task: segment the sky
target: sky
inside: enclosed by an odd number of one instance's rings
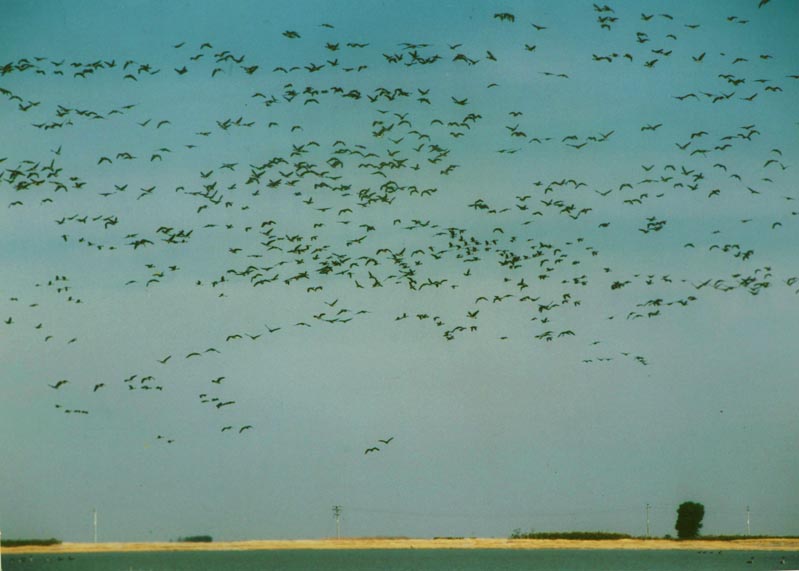
[[[651,535],[674,534],[677,506],[689,500],[705,504],[705,534],[799,534],[796,338],[799,324],[798,191],[799,7],[786,0],[705,2],[365,2],[26,2],[10,0],[0,23],[0,226],[0,360],[0,529],[6,538],[43,537],[90,542],[95,509],[100,541],[166,540],[205,533],[220,540],[335,536],[333,507],[340,506],[342,536],[507,536],[513,531],[605,530],[644,536],[648,509]]]

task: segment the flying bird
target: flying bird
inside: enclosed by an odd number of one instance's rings
[[[510,13],[505,12],[501,13],[495,13],[493,18],[497,19],[501,21],[511,22],[511,23],[515,22],[515,16]]]

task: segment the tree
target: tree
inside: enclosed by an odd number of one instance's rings
[[[704,516],[705,510],[704,506],[700,503],[688,501],[682,503],[677,510],[677,520],[675,526],[679,539],[691,539],[697,537],[702,526],[702,520]]]

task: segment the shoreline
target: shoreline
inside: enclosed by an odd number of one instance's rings
[[[33,545],[1,548],[4,555],[21,554],[98,553],[131,552],[283,550],[393,549],[538,549],[589,550],[680,550],[715,551],[735,550],[740,551],[799,551],[799,539],[793,538],[718,540],[687,540],[683,541],[662,539],[572,540],[515,539],[499,538],[427,539],[395,538],[343,538],[339,539],[255,540],[198,543],[166,542],[127,542],[87,543],[65,542],[57,545],[45,546]]]

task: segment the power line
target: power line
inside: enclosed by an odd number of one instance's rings
[[[577,517],[587,515],[596,515],[619,514],[635,512],[640,513],[640,505],[636,507],[623,507],[608,509],[591,509],[563,511],[510,512],[480,511],[465,512],[461,511],[416,511],[385,508],[348,507],[351,512],[382,514],[401,516],[452,518],[472,518],[476,517],[489,518],[515,518],[558,517]],[[656,505],[649,507],[665,507]]]

